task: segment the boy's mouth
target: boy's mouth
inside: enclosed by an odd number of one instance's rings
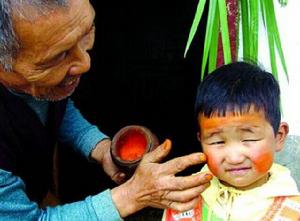
[[[237,168],[232,168],[226,169],[226,172],[230,173],[231,175],[238,176],[242,176],[246,174],[251,168],[249,167],[239,167]]]

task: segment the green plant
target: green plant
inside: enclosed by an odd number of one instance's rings
[[[238,4],[238,9],[236,28],[238,29],[241,21],[242,45],[243,59],[257,62],[258,55],[259,19],[261,15],[263,23],[268,35],[269,52],[270,56],[270,62],[273,74],[278,80],[278,75],[276,59],[276,49],[279,56],[286,77],[288,80],[288,72],[282,48],[275,13],[274,4],[273,0],[235,0]],[[221,35],[224,63],[226,64],[232,62],[231,46],[230,42],[234,39],[230,39],[228,21],[228,0],[209,0],[208,12],[204,44],[201,71],[201,81],[203,78],[208,63],[208,73],[212,72],[217,66],[219,39]],[[185,51],[185,56],[189,49],[195,35],[204,11],[207,0],[199,0],[196,12],[189,35]],[[287,5],[287,0],[279,0],[281,5]],[[236,50],[236,54],[239,48],[237,45]],[[236,35],[238,40],[238,35]]]

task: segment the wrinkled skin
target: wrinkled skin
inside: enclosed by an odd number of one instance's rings
[[[81,75],[89,70],[90,66],[90,58],[87,52],[93,47],[95,31],[93,23],[95,14],[94,10],[88,0],[71,0],[69,6],[56,8],[46,13],[46,15],[36,15],[35,10],[29,6],[21,11],[30,11],[24,14],[33,14],[34,20],[25,18],[18,16],[18,10],[15,10],[14,23],[15,31],[20,43],[20,50],[13,62],[13,69],[9,74],[0,69],[0,82],[6,86],[16,91],[26,93],[38,98],[54,101],[60,100],[72,94],[79,82]]]
[[[112,180],[118,184],[119,184],[123,183],[126,179],[126,177],[124,173],[120,171],[116,165],[114,164],[110,153],[111,141],[110,139],[107,139],[103,140],[97,144],[95,149],[93,150],[91,154],[91,158],[95,160],[102,165],[103,169],[106,173]]]
[[[205,162],[207,157],[202,153],[196,153],[181,157],[179,157],[161,164],[158,163],[168,154],[171,148],[171,144],[170,140],[167,140],[152,152],[146,154],[143,158],[134,175],[124,184],[112,190],[112,197],[117,207],[121,216],[125,217],[139,210],[148,206],[159,208],[169,208],[180,211],[186,211],[195,207],[200,198],[200,195],[209,185],[212,175],[200,173],[194,175],[183,177],[174,176],[179,172],[192,165],[196,165]]]
[[[152,152],[145,154],[134,174],[130,179],[123,183],[126,179],[125,174],[121,173],[113,163],[110,154],[109,149],[111,141],[109,140],[103,140],[103,148],[100,147],[95,149],[92,153],[92,157],[102,163],[105,171],[115,182],[124,184],[112,189],[112,197],[120,213],[121,217],[125,217],[142,209],[149,206],[157,208],[171,208],[180,211],[186,211],[195,207],[200,198],[200,194],[209,186],[212,175],[208,173],[202,173],[185,177],[176,177],[175,175],[190,166],[200,164],[206,162],[206,156],[202,153],[196,153],[173,159],[164,163],[158,163],[168,154],[171,149],[171,141],[167,140]]]

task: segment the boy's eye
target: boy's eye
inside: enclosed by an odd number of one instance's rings
[[[217,142],[212,142],[208,144],[210,145],[218,145],[226,143],[223,141],[215,141]]]
[[[247,139],[243,140],[243,142],[255,142],[260,140],[258,139]]]

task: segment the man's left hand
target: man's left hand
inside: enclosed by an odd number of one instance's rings
[[[113,163],[110,152],[111,140],[109,139],[104,139],[98,143],[93,151],[92,150],[91,156],[92,158],[102,165],[103,169],[107,175],[111,177],[112,180],[118,184],[120,184],[124,182],[126,177],[124,173],[119,170],[117,166]]]

